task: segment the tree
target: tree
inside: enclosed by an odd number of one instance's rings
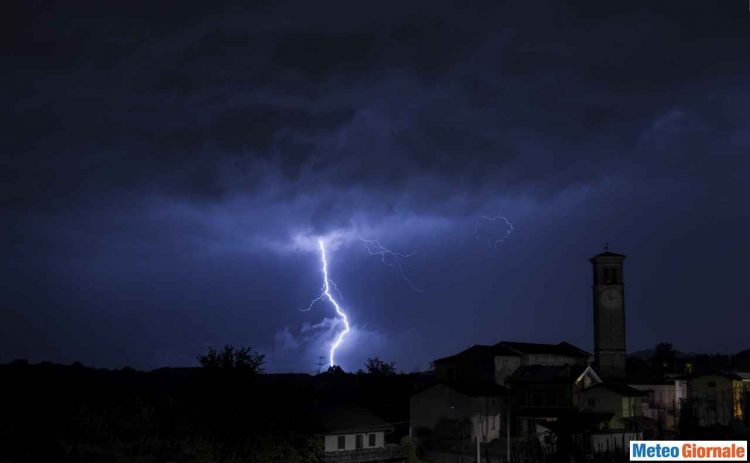
[[[653,357],[652,359],[656,370],[663,374],[665,372],[674,370],[676,358],[676,352],[671,343],[661,342],[655,346]]]
[[[373,358],[368,358],[365,365],[368,374],[379,376],[390,376],[396,374],[395,363],[393,362],[385,362],[377,357]]]
[[[225,345],[221,352],[209,346],[208,352],[197,357],[202,367],[207,368],[237,369],[251,372],[255,374],[264,373],[265,355],[253,351],[252,347],[242,347],[236,348],[230,345]]]

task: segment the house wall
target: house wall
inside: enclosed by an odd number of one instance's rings
[[[512,390],[518,404],[525,407],[568,407],[575,406],[575,403],[573,391],[574,387],[570,384],[548,383],[528,383],[518,382],[512,384]]]
[[[524,356],[522,362],[523,365],[540,365],[553,366],[576,365],[586,365],[587,363],[586,359],[563,355],[545,354],[530,354]]]
[[[742,382],[722,375],[706,375],[698,377],[691,378],[688,384],[688,399],[693,413],[701,426],[722,425],[726,426],[737,420],[743,420],[742,399]]]
[[[521,364],[522,358],[519,356],[496,356],[494,359],[494,379],[497,384],[504,385],[506,384],[506,380]]]
[[[686,399],[687,393],[687,382],[683,380],[675,380],[674,383],[666,384],[657,384],[645,385],[639,384],[630,386],[636,389],[649,392],[649,397],[642,400],[643,416],[653,419],[659,422],[662,429],[673,431],[677,430],[679,423],[681,404]]]
[[[640,414],[642,407],[641,397],[627,397],[601,387],[581,391],[581,408],[587,410],[614,413],[614,415],[608,424],[608,429],[628,429],[628,424],[622,418],[631,418]],[[594,401],[593,405],[590,400]]]
[[[333,434],[325,435],[325,439],[324,446],[325,452],[349,451],[356,450],[356,438],[357,434],[361,434],[363,437],[363,449],[383,448],[385,445],[385,434],[383,430],[370,433],[340,434]],[[345,449],[338,449],[338,436],[345,435]],[[375,434],[376,438],[375,446],[369,446],[369,434]]]
[[[433,428],[441,418],[445,418],[453,420],[458,420],[470,417],[472,405],[469,398],[442,384],[437,384],[410,397],[410,414],[411,426],[414,428]]]
[[[438,384],[412,396],[410,400],[410,419],[412,429],[424,428],[433,429],[442,418],[456,421],[467,420],[472,423],[472,435],[493,436],[497,434],[502,426],[502,417],[504,417],[504,400],[500,397],[469,397],[443,384]]]
[[[487,443],[499,438],[501,433],[501,416],[499,412],[493,415],[483,415],[477,414],[472,417],[472,430],[471,435],[473,442],[479,435],[480,442]]]
[[[494,381],[496,377],[495,370],[494,356],[485,352],[470,352],[451,359],[435,363],[436,379],[446,381]]]

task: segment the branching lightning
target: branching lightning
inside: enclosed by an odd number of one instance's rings
[[[312,300],[307,309],[301,310],[310,310],[316,303],[328,300],[334,307],[336,312],[344,326],[344,328],[337,336],[330,349],[329,356],[329,366],[332,367],[335,365],[335,353],[337,349],[341,344],[345,336],[350,330],[350,326],[348,318],[343,309],[334,297],[331,291],[335,291],[341,298],[341,294],[336,285],[330,278],[328,272],[328,261],[325,243],[323,239],[319,239],[318,242],[320,252],[321,266],[321,271],[323,278],[322,292],[319,296]]]
[[[491,222],[502,221],[507,225],[506,234],[500,238],[492,238],[488,239],[488,247],[495,248],[506,240],[510,236],[514,229],[513,224],[506,217],[502,216],[481,216],[481,219]],[[479,231],[477,227],[476,232],[476,237],[478,238]]]
[[[373,240],[365,239],[360,236],[359,238],[370,255],[381,257],[381,262],[395,269],[409,286],[416,292],[423,293],[423,291],[415,286],[412,282],[406,275],[401,264],[401,259],[408,258],[413,254],[406,254],[398,253],[386,248],[377,240]]]
[[[319,302],[329,301],[333,306],[340,322],[343,323],[343,329],[337,335],[330,348],[329,357],[329,363],[331,367],[335,366],[335,352],[341,345],[351,327],[348,317],[341,304],[343,297],[335,282],[329,276],[328,267],[327,240],[318,237],[317,242],[320,255],[321,272],[323,279],[323,283],[320,294],[315,298],[304,308],[297,308],[301,311],[309,311]],[[407,276],[401,264],[401,259],[407,258],[412,255],[399,253],[386,248],[377,240],[367,239],[357,236],[370,255],[380,256],[382,263],[394,268],[413,290],[421,293],[423,291],[416,287]],[[336,236],[330,239],[336,240]]]
[[[329,301],[333,306],[338,317],[337,321],[343,323],[343,328],[336,336],[330,346],[329,357],[329,366],[334,368],[336,352],[352,328],[347,315],[339,301],[343,301],[343,297],[334,281],[330,278],[328,268],[328,259],[326,241],[334,247],[343,242],[347,242],[356,236],[371,256],[379,256],[382,263],[396,270],[403,280],[416,292],[423,293],[407,276],[401,261],[413,255],[400,253],[387,248],[377,239],[368,239],[352,234],[333,234],[328,240],[321,238],[317,239],[323,282],[320,294],[310,302],[306,308],[298,308],[302,311],[309,311],[319,302]],[[514,229],[513,225],[507,217],[501,216],[480,216],[481,222],[474,228],[474,240],[485,239],[487,229],[481,225],[485,222],[491,223],[499,222],[504,224],[505,230],[502,236],[497,236],[499,230],[492,230],[487,240],[487,246],[494,249],[509,238]],[[298,237],[298,243],[302,243],[312,247],[312,243],[309,236]]]

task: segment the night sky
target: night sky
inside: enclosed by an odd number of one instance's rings
[[[151,2],[3,2],[0,18],[0,202],[3,206],[0,227],[0,363],[22,358],[114,368],[197,365],[196,356],[212,345],[249,345],[267,354],[267,370],[312,372],[340,328],[331,305],[322,302],[303,312],[322,288],[316,237],[328,239],[330,270],[354,328],[337,355],[345,371],[360,368],[367,357],[380,356],[408,372],[428,367],[428,362],[475,344],[501,341],[569,342],[593,352],[591,269],[588,259],[610,242],[610,250],[628,255],[625,266],[628,349],[635,352],[669,340],[681,351],[732,353],[750,347],[750,270],[750,14],[746,0],[602,1],[521,1],[471,2]],[[359,238],[375,239],[405,258],[371,255]]]

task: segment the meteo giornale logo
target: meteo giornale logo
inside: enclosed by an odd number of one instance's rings
[[[630,441],[630,461],[747,461],[747,441]]]

